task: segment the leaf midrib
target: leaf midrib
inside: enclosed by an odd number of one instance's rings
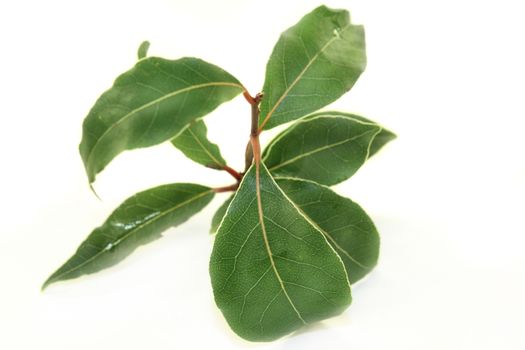
[[[312,219],[303,209],[298,206],[298,210],[311,221],[314,226],[329,239],[337,250],[338,250],[354,263],[360,267],[366,270],[371,269],[371,266],[368,266],[361,263],[356,259],[347,251],[339,245],[332,235],[331,235],[317,224],[314,219]]]
[[[309,68],[326,49],[336,40],[340,39],[340,34],[339,36],[335,36],[330,39],[312,58],[310,58],[308,63],[294,80],[287,88],[280,97],[268,113],[261,124],[260,129],[261,131],[269,120],[271,116],[296,84],[297,84]],[[341,34],[352,25],[349,23],[338,32]]]
[[[257,159],[255,163],[256,171],[255,177],[256,185],[256,193],[258,209],[258,215],[264,242],[267,253],[269,257],[272,268],[279,282],[281,289],[284,293],[288,301],[299,318],[303,324],[307,324],[306,323],[301,314],[291,299],[287,291],[283,281],[278,271],[274,260],[272,251],[269,242],[264,221],[264,214],[262,206],[262,202],[260,186],[260,159]]]
[[[312,155],[341,145],[355,140],[364,136],[369,133],[372,133],[372,131],[368,130],[364,132],[351,138],[340,141],[326,145],[308,152],[302,153],[284,162],[278,164],[270,168],[269,167],[269,171],[273,171],[287,165],[297,161],[301,159]],[[266,158],[267,158],[271,155],[269,153]]]
[[[224,166],[224,164],[218,161],[201,142],[197,136],[195,135],[190,126],[188,129],[188,130],[197,143],[210,158],[214,162],[220,167]]]
[[[135,227],[129,231],[123,236],[115,241],[116,243],[112,243],[113,247],[117,247],[120,243],[128,238],[131,234],[147,225],[151,224],[160,218],[175,210],[196,200],[214,191],[210,189],[199,194],[173,207],[172,207],[156,216],[150,220],[143,223]],[[95,259],[99,256],[107,251],[104,246],[103,249],[91,257],[80,264],[69,270],[63,272],[51,279],[51,278],[43,284],[43,288],[44,288],[51,283],[58,280],[65,275],[75,271],[79,269],[89,263]]]
[[[332,242],[335,248],[343,253],[346,257],[359,266],[364,269],[371,269],[373,266],[364,265],[351,255],[348,251],[341,247],[333,237],[333,236],[317,224],[315,220],[308,215],[300,206],[300,205],[296,203],[296,209],[307,218],[308,218],[312,225],[326,237]],[[331,191],[333,190],[329,187],[310,180],[292,177],[279,176],[274,178],[275,180],[296,181],[304,182],[313,184],[324,188]],[[295,203],[291,198],[289,199]]]
[[[201,88],[212,86],[228,86],[239,87],[242,91],[244,88],[241,84],[237,83],[223,82],[210,82],[208,83],[198,84],[174,91],[163,96],[153,100],[129,112],[113,124],[108,127],[104,132],[96,141],[90,151],[86,159],[86,163],[90,169],[91,167],[91,160],[96,148],[100,144],[102,139],[116,127],[131,117],[136,113],[164,100],[185,92]]]

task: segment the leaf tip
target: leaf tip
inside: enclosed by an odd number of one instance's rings
[[[89,185],[90,189],[95,196],[101,201],[102,201],[101,197],[99,196],[95,190],[92,182],[89,182]]]
[[[40,289],[41,292],[43,292],[51,285],[57,282],[62,280],[60,273],[61,268],[59,268],[59,269],[55,271],[45,280]]]
[[[52,276],[49,277],[49,278],[45,280],[45,281],[42,285],[40,289],[40,292],[44,292],[50,284],[54,283],[55,282],[52,278]]]

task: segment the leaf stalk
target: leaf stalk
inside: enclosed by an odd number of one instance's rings
[[[224,165],[223,168],[223,170],[227,172],[238,181],[240,181],[242,178],[242,174],[238,172],[232,168],[227,165]]]
[[[229,192],[238,190],[239,182],[236,183],[228,186],[213,188],[213,192],[218,193]]]

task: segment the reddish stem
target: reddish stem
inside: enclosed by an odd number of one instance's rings
[[[259,138],[260,131],[258,130],[259,114],[259,104],[264,94],[260,93],[256,95],[255,100],[256,104],[252,106],[251,134],[250,139],[252,148],[253,158],[257,166],[259,165],[261,154]]]
[[[242,179],[242,175],[238,172],[227,165],[224,165],[222,169],[226,171],[231,175],[238,181],[240,181]]]
[[[242,94],[251,105],[251,117],[252,115],[251,126],[250,141],[249,141],[246,153],[246,168],[248,168],[254,158],[258,169],[261,156],[261,152],[259,138],[258,122],[259,118],[259,104],[264,94],[260,93],[253,97],[245,90]],[[235,191],[237,190],[242,179],[243,175],[225,164],[222,169],[226,171],[237,180],[237,183],[229,186],[215,188],[212,190],[216,193]]]
[[[243,95],[250,105],[252,105],[256,104],[256,102],[254,98],[248,93],[249,92],[245,90],[243,93]]]

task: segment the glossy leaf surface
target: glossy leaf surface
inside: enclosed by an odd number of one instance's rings
[[[234,195],[231,195],[216,211],[212,218],[211,226],[210,228],[210,232],[211,234],[216,233],[217,230],[226,212],[229,205],[233,199]]]
[[[365,68],[366,60],[364,31],[362,26],[351,24],[348,12],[344,10],[334,10],[321,6],[305,16],[294,26],[285,31],[280,37],[273,51],[267,64],[265,81],[263,89],[264,95],[261,105],[260,126],[266,130],[309,114],[334,101],[351,89]]]
[[[297,122],[277,136],[267,147],[263,155],[263,159],[271,173],[275,176],[284,176],[295,177],[312,180],[325,185],[333,185],[349,178],[356,172],[367,159],[369,155],[369,150],[374,139],[381,131],[381,127],[373,123],[368,123],[347,117],[321,114],[310,118],[306,118]]]
[[[276,184],[265,166],[261,163],[259,171],[254,164],[244,177],[240,187],[230,205],[217,234],[210,262],[210,272],[216,302],[232,329],[243,338],[254,341],[271,341],[296,330],[307,324],[333,316],[342,312],[351,302],[350,287],[342,261],[329,244],[323,234],[305,217]]]
[[[94,273],[118,263],[130,254],[138,247],[161,237],[161,233],[167,229],[183,223],[209,203],[214,196],[214,192],[209,188],[201,185],[180,183],[160,186],[139,193],[128,199],[112,213],[103,225],[95,229],[79,247],[74,255],[44,282],[43,288],[54,282],[75,278],[87,274]]]
[[[360,206],[349,199],[338,195],[329,188],[308,180],[285,178],[276,178],[277,184],[302,212],[306,216],[311,220],[324,235],[343,261],[351,283],[356,282],[370,272],[377,263],[379,252],[380,242],[379,235],[372,221]]]
[[[375,136],[370,147],[369,158],[375,154],[384,146],[389,142],[393,140],[397,137],[394,133],[387,129],[381,126],[382,130]],[[338,111],[324,111],[322,112],[318,112],[305,117],[305,119],[313,118],[317,116],[333,116],[346,117],[350,119],[353,119],[367,123],[379,124],[375,122],[361,116],[349,113],[342,112]]]
[[[148,57],[138,61],[135,67],[118,77],[113,86],[99,98],[84,121],[82,140],[79,149],[91,184],[97,175],[115,156],[126,150],[155,145],[173,138],[193,121],[209,113],[222,103],[231,99],[243,91],[242,85],[231,75],[218,67],[196,58],[183,58],[176,60],[170,60],[154,57]]]
[[[226,165],[226,161],[223,158],[217,145],[209,141],[207,137],[207,129],[205,123],[201,120],[193,122],[171,141],[173,145],[183,152],[187,157],[198,163],[214,169],[221,169]]]

